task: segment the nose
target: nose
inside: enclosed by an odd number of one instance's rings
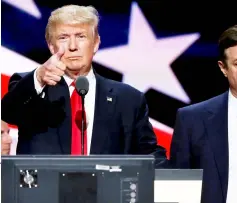
[[[78,48],[75,37],[71,37],[69,43],[69,49],[71,52],[79,50],[78,49]]]

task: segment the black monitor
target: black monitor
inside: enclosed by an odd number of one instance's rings
[[[57,155],[59,156],[2,156],[2,203],[91,203],[154,203],[154,178],[155,174],[154,165],[154,157],[151,155],[105,155],[78,156]]]

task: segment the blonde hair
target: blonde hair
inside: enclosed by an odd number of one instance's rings
[[[90,24],[93,28],[93,32],[94,36],[98,35],[98,31],[99,17],[98,11],[92,6],[85,6],[71,5],[67,5],[54,10],[51,14],[51,15],[48,20],[48,23],[46,27],[46,31],[45,36],[47,42],[50,42],[52,38],[53,31],[56,25],[59,24],[66,24],[70,25],[77,24]]]

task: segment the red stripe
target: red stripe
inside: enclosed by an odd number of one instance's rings
[[[155,128],[153,128],[155,133],[156,134],[158,143],[167,150],[167,156],[169,159],[170,155],[170,147],[172,136],[172,134],[167,133],[159,129]]]
[[[7,93],[8,89],[8,85],[10,77],[4,74],[1,74],[1,100],[6,93]]]

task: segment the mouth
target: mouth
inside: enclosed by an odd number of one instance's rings
[[[73,56],[71,57],[67,57],[67,59],[72,60],[77,60],[83,57],[79,56]]]

